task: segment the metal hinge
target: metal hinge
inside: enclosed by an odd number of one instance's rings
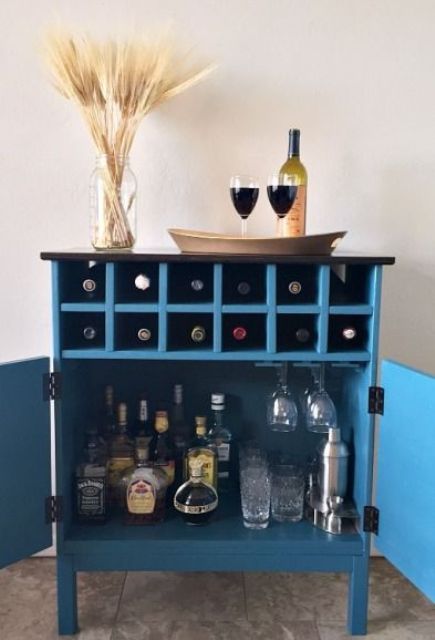
[[[61,522],[63,519],[63,496],[48,496],[45,500],[45,511],[46,523],[48,524],[57,522]]]
[[[374,534],[378,535],[379,525],[379,509],[373,506],[365,506],[364,511],[363,528],[364,532],[374,533]]]
[[[384,415],[384,397],[385,393],[383,387],[371,386],[369,388],[368,411],[371,414],[375,414]]]
[[[44,401],[55,400],[60,399],[61,395],[61,372],[51,372],[43,375],[43,397]]]

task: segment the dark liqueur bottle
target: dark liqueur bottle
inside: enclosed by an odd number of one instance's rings
[[[179,487],[174,497],[174,508],[181,513],[186,524],[193,525],[203,525],[207,523],[218,505],[218,495],[214,487],[205,481],[203,465],[200,459],[192,459],[189,464],[190,474],[189,480]]]

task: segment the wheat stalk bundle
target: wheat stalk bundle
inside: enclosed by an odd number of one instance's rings
[[[123,178],[124,160],[128,155],[141,120],[154,108],[197,83],[212,70],[211,66],[193,66],[188,63],[188,58],[177,53],[174,44],[167,36],[152,40],[133,38],[127,41],[113,40],[99,41],[85,34],[77,34],[63,30],[51,30],[46,33],[43,43],[44,57],[52,78],[53,84],[60,94],[77,105],[90,132],[98,154],[104,154],[107,159],[103,176],[105,205],[103,215],[103,224],[98,224],[92,241],[96,249],[132,247],[134,240],[127,216],[131,202],[124,206],[120,196],[120,188]]]

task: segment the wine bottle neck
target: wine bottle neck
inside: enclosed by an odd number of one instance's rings
[[[300,157],[300,130],[294,129],[289,130],[289,143],[288,156],[289,158],[294,157]]]

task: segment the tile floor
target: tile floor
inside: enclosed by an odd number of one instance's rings
[[[347,577],[341,574],[225,573],[91,573],[79,575],[79,619],[81,631],[75,638],[79,640],[338,640],[348,637],[345,632]],[[56,638],[56,603],[55,564],[53,559],[28,559],[0,572],[0,640],[52,640]],[[427,600],[386,561],[378,558],[372,560],[369,617],[369,638],[376,640],[435,640],[435,606]]]

